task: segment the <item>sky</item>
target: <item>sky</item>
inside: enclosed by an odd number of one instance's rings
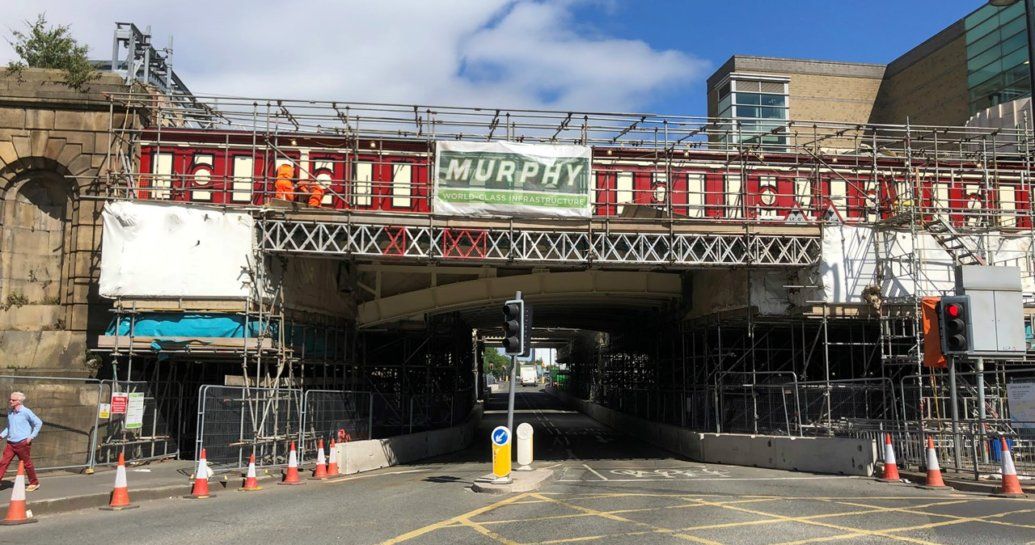
[[[153,2],[114,0],[5,0],[2,30],[6,38],[42,11],[51,24],[70,25],[73,36],[90,47],[90,58],[110,59],[114,21],[132,22],[142,29],[150,26],[156,47],[166,47],[169,35],[174,36],[173,68],[195,94],[393,103],[705,115],[705,79],[734,54],[887,63],[984,4],[985,0],[384,0],[245,1],[227,0]],[[7,42],[0,42],[0,65],[16,56]]]

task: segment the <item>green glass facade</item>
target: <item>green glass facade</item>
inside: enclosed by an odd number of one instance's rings
[[[967,61],[967,83],[969,94],[969,109],[971,114],[989,107],[1031,95],[1028,58],[1026,18],[1024,5],[1026,0],[1022,0],[1004,9],[987,5],[972,13],[964,19]]]

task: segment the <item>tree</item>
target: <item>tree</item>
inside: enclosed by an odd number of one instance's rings
[[[88,47],[77,42],[71,35],[69,26],[48,27],[45,14],[39,14],[34,24],[25,21],[27,32],[12,30],[13,41],[7,40],[21,60],[9,62],[8,69],[17,74],[25,67],[61,69],[65,71],[64,83],[77,90],[82,90],[87,83],[100,77],[100,73],[94,69],[87,57]]]
[[[501,354],[495,348],[486,347],[483,353],[482,362],[483,360],[483,370],[486,375],[492,375],[498,379],[509,375],[510,358]]]

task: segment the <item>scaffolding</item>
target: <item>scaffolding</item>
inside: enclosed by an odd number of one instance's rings
[[[786,138],[778,140],[746,133],[731,120],[638,113],[605,113],[196,96],[196,103],[169,103],[137,92],[111,96],[112,104],[138,112],[143,126],[110,128],[122,152],[103,181],[109,198],[178,201],[251,211],[260,227],[256,257],[312,255],[376,262],[390,260],[476,262],[489,265],[630,267],[693,271],[704,267],[809,269],[818,262],[822,232],[839,224],[872,228],[873,280],[854,302],[811,301],[781,316],[761,314],[749,297],[744,307],[614,335],[572,347],[570,385],[580,394],[649,418],[704,430],[805,435],[900,433],[919,441],[924,433],[942,434],[946,426],[945,372],[922,366],[921,297],[939,295],[925,277],[930,251],[945,252],[955,264],[1003,264],[994,242],[1001,233],[1028,237],[1027,271],[1035,271],[1031,128],[988,128],[789,121],[778,129]],[[572,221],[526,222],[446,218],[433,213],[435,142],[451,140],[573,144],[593,148],[593,218]],[[409,337],[398,346],[372,337],[345,340],[353,362],[342,368],[342,384],[379,392],[400,423],[418,395],[442,400],[442,392],[465,392],[469,384],[447,384],[469,362],[447,350],[427,350],[434,339]],[[984,405],[977,406],[976,386],[963,374],[964,421],[986,414],[972,430],[970,445],[998,431],[1029,442],[1008,420],[1002,395],[1016,362],[987,362],[991,389]],[[283,326],[270,335],[271,347],[242,350],[244,385],[275,385],[285,371],[291,385],[308,358],[290,351]],[[328,190],[320,207],[274,202],[272,165],[291,164],[299,181],[322,179]],[[261,298],[244,312],[259,323],[284,323],[283,311]],[[817,288],[816,278],[783,289],[802,292]],[[446,412],[430,401],[424,404],[426,414]],[[951,439],[955,452],[963,448],[958,436]],[[909,284],[909,289],[890,289],[894,282]]]

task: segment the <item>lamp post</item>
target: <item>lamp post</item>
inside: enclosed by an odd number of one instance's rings
[[[987,4],[997,7],[1007,7],[1015,4],[1019,1],[1023,1],[1026,19],[1028,54],[1029,94],[1031,98],[1030,108],[1035,109],[1035,0],[989,0]]]

